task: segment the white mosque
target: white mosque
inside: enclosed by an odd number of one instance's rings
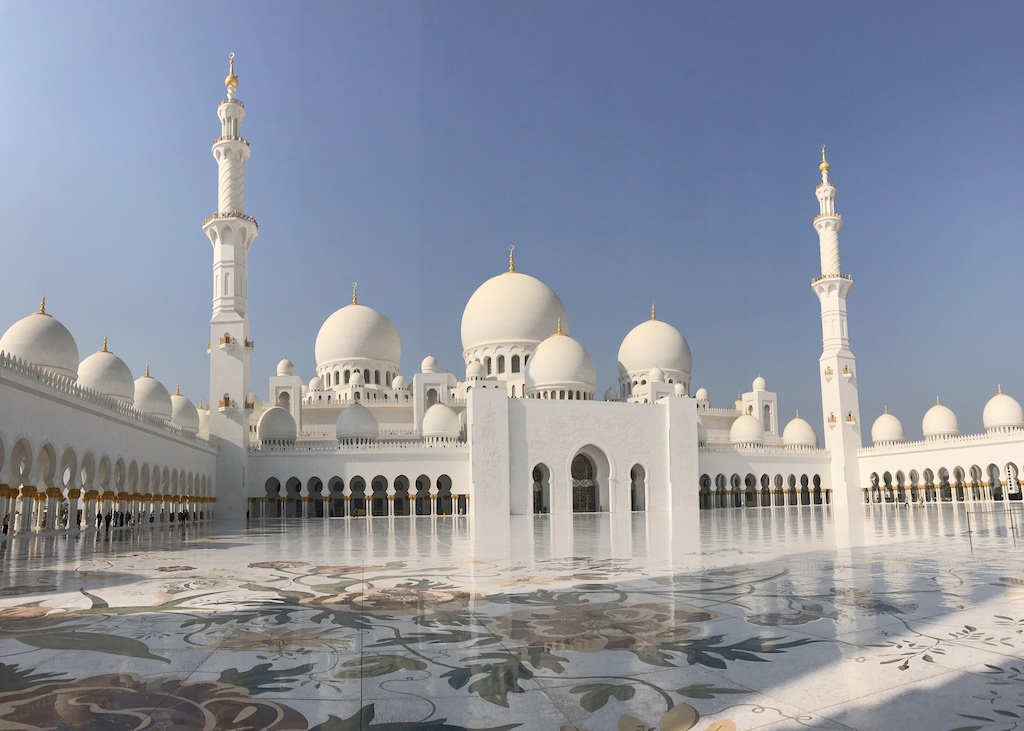
[[[244,210],[244,168],[251,149],[240,133],[245,114],[232,61],[225,98],[216,107],[222,130],[211,148],[220,173],[218,209],[202,223],[213,250],[213,294],[210,336],[210,394],[197,405],[179,393],[171,394],[147,369],[138,379],[107,345],[82,360],[76,339],[45,307],[10,326],[0,339],[0,513],[11,531],[80,530],[99,512],[120,511],[156,521],[188,519],[357,518],[365,516],[559,514],[578,512],[660,511],[679,521],[694,521],[699,509],[893,502],[924,506],[931,502],[1020,500],[1018,475],[1024,455],[1024,409],[1001,390],[984,407],[985,434],[961,435],[954,412],[938,403],[923,416],[924,441],[907,443],[897,416],[884,412],[871,427],[872,447],[863,447],[857,365],[850,346],[846,300],[854,282],[840,267],[839,232],[842,225],[823,148],[814,225],[820,242],[821,274],[810,283],[821,304],[823,349],[819,364],[824,445],[799,414],[780,429],[779,399],[760,376],[735,400],[714,406],[705,388],[693,389],[691,349],[682,334],[654,312],[625,335],[618,352],[618,384],[599,394],[593,359],[571,334],[569,313],[553,288],[517,268],[510,249],[507,270],[481,284],[464,307],[461,324],[465,376],[461,380],[428,355],[414,374],[401,374],[401,338],[387,316],[358,301],[358,294],[325,321],[315,341],[316,372],[305,381],[286,358],[269,378],[265,402],[251,390],[247,260],[259,226]]]

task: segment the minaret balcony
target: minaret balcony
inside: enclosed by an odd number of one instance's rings
[[[830,218],[842,220],[842,215],[835,213],[825,213],[816,215],[813,220],[816,222],[821,219]]]
[[[244,110],[245,106],[244,104],[240,99],[236,98],[224,98],[219,102],[218,106],[228,103],[239,104]]]
[[[255,346],[254,340],[250,340],[246,339],[244,343],[246,349],[251,350],[253,350]]]
[[[235,346],[236,342],[235,338],[230,336],[226,336],[219,339],[219,343],[218,347],[223,351],[227,352],[231,350]]]
[[[852,283],[853,279],[851,275],[836,273],[838,274],[823,275],[813,278],[811,281],[812,284],[828,279],[842,279],[848,281]]]
[[[850,379],[853,375],[853,373],[849,366],[845,366],[842,372],[842,376],[847,379]]]
[[[218,401],[218,410],[222,413],[224,413],[231,409],[235,408],[235,401],[230,399],[222,399]]]
[[[243,143],[248,147],[251,146],[245,138],[235,135],[226,135],[218,138],[212,143],[215,145],[224,141],[235,141]]]
[[[211,215],[204,220],[202,226],[204,227],[212,221],[219,219],[223,219],[232,218],[245,220],[250,222],[258,229],[258,224],[255,218],[240,212],[218,212]]]

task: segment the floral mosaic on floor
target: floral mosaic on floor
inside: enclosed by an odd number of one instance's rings
[[[524,522],[512,535],[530,533],[529,550],[510,550],[504,559],[475,554],[468,521],[363,521],[364,527],[341,523],[252,525],[247,530],[187,536],[124,535],[119,543],[97,538],[19,537],[0,546],[0,727],[16,729],[314,729],[318,731],[502,729],[661,730],[922,728],[1001,731],[1024,726],[1024,553],[995,522],[972,533],[973,554],[953,514],[906,518],[923,521],[920,531],[876,531],[889,518],[869,514],[876,544],[842,548],[829,542],[830,515],[808,510],[752,540],[748,515],[704,520],[697,550],[682,553],[635,550],[650,527],[643,516],[630,517],[631,555],[613,555],[601,515],[575,521],[572,555],[560,555],[547,544],[544,521]]]

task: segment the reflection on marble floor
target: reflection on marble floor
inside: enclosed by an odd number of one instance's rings
[[[1024,544],[1017,545],[1014,528],[1024,523],[1022,507],[935,505],[917,509],[876,506],[842,519],[822,507],[704,512],[699,531],[681,529],[656,515],[584,515],[561,519],[382,518],[257,524],[184,533],[159,527],[75,536],[20,536],[0,543],[0,729],[316,729],[323,731],[430,729],[856,729],[1013,729],[1024,725]]]

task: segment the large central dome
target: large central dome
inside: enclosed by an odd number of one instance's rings
[[[401,345],[397,331],[390,319],[374,310],[361,304],[350,304],[334,312],[322,325],[315,342],[315,357],[318,369],[340,362],[366,359],[394,364],[400,363]]]
[[[519,272],[509,271],[487,280],[472,295],[464,310],[461,327],[462,342],[465,355],[482,346],[495,345],[521,345],[531,348],[543,341],[554,331],[559,320],[564,334],[569,332],[568,316],[562,301],[552,289],[536,278]]]

